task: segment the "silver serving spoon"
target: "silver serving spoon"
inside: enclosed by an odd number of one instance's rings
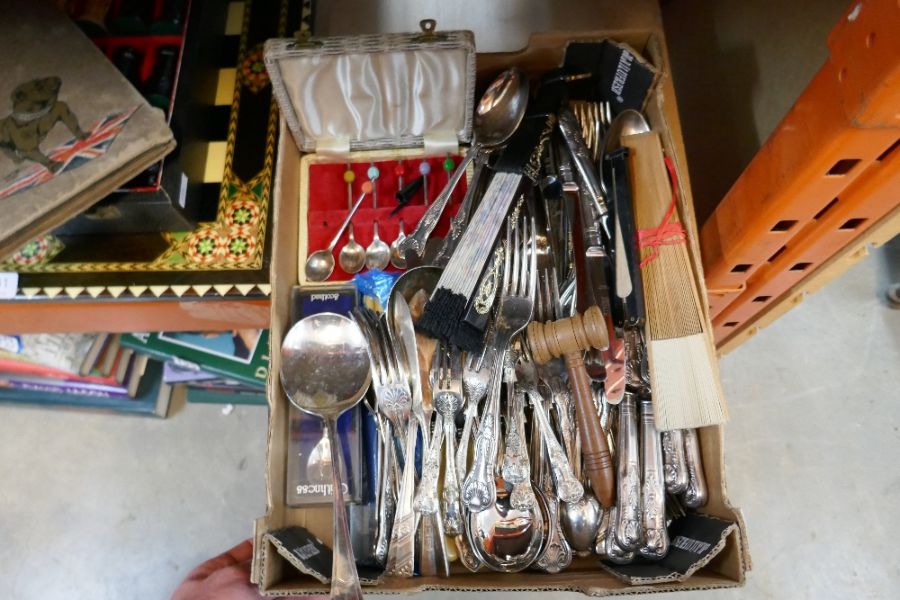
[[[280,376],[283,389],[290,400],[298,409],[323,418],[332,453],[339,453],[341,448],[336,429],[338,417],[360,401],[369,387],[371,380],[370,364],[366,340],[358,325],[346,317],[331,313],[321,313],[301,319],[289,331],[282,342]],[[333,532],[333,559],[331,581],[331,598],[363,599],[350,538],[338,460],[331,458],[334,527]]]
[[[308,256],[305,266],[305,274],[307,279],[311,281],[324,281],[333,273],[335,263],[332,253],[344,231],[350,224],[352,219],[362,202],[366,194],[370,193],[372,189],[370,181],[362,184],[362,192],[328,246],[324,249],[319,250]],[[344,269],[343,249],[342,248],[341,265]],[[353,239],[351,226],[350,239],[356,243]],[[357,273],[362,267],[354,271],[346,271]],[[352,266],[348,261],[348,266]]]
[[[406,237],[404,229],[404,223],[402,218],[399,223],[399,231],[397,236],[390,246],[390,261],[393,266],[399,269],[406,269],[407,263],[400,251],[400,245]]]
[[[471,149],[461,161],[441,193],[428,208],[414,230],[401,245],[400,250],[406,256],[411,250],[417,257],[422,257],[429,237],[440,219],[440,217],[469,163],[477,158],[476,165],[487,159],[485,150],[503,144],[511,137],[523,119],[528,102],[529,88],[527,76],[523,71],[517,68],[511,68],[500,74],[491,84],[481,98],[475,112],[474,137]]]
[[[484,511],[470,512],[467,533],[475,556],[492,570],[511,573],[523,570],[532,564],[540,553],[545,535],[546,524],[543,517],[543,512],[536,502],[527,510],[518,510],[511,505],[511,493],[501,483],[496,490],[496,502]]]

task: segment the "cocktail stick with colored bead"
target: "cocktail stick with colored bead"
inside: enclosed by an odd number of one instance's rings
[[[348,211],[352,206],[353,202],[352,197],[352,184],[354,183],[356,176],[349,163],[347,163],[345,172],[343,174],[343,179],[347,185],[347,191]]]
[[[423,181],[424,203],[425,206],[428,206],[429,202],[429,188],[428,183],[429,175],[431,171],[431,165],[427,160],[423,160],[419,166],[419,171],[422,177]]]
[[[378,231],[378,220],[373,218],[373,238],[366,250],[366,266],[370,269],[377,269],[382,270],[387,266],[390,260],[390,248],[385,242],[380,239]],[[373,161],[367,171],[367,175],[373,186],[373,209],[377,209],[377,181],[380,175],[380,171]]]

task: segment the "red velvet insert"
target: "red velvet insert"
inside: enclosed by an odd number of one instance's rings
[[[395,169],[401,161],[404,167],[404,187],[420,176],[419,165],[426,160],[432,169],[427,177],[427,190],[430,204],[446,186],[450,174],[442,168],[445,157],[436,156],[399,161],[391,160],[374,162],[380,173],[375,185],[377,196],[377,208],[373,208],[373,197],[367,196],[353,217],[354,237],[363,247],[367,247],[373,238],[373,224],[377,219],[380,239],[390,245],[398,235],[400,219],[404,220],[404,233],[410,234],[426,210],[424,202],[424,187],[417,192],[409,203],[394,216],[389,215],[398,205],[395,195],[398,190],[398,180]],[[348,186],[344,179],[347,163],[320,163],[310,165],[308,180],[309,190],[307,255],[326,247],[359,196],[361,184],[367,180],[367,171],[372,164],[367,161],[350,164],[355,177],[352,187],[352,196],[348,203]],[[464,176],[454,191],[450,201],[431,237],[442,237],[448,232],[450,220],[457,212],[466,190],[466,178]],[[335,258],[335,269],[328,281],[347,281],[353,277],[340,268],[338,257],[341,249],[348,240],[349,227],[344,233],[333,251]],[[396,272],[396,268],[389,264],[387,271]],[[459,164],[461,157],[453,156],[454,163]]]

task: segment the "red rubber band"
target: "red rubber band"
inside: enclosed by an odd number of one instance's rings
[[[640,261],[640,267],[643,268],[657,258],[659,254],[659,247],[666,245],[674,245],[686,243],[686,231],[676,216],[678,181],[674,165],[670,157],[664,157],[672,190],[672,196],[670,204],[660,224],[656,227],[638,230],[638,243],[641,250],[649,247],[650,253]],[[676,217],[675,222],[670,222],[673,217]]]

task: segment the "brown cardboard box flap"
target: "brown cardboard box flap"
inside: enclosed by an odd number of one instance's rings
[[[475,46],[473,34],[467,31],[441,32],[334,37],[310,40],[273,39],[266,42],[265,61],[279,106],[298,147],[305,152],[344,154],[352,150],[413,147],[432,148],[437,155],[454,150],[458,144],[468,142],[472,134],[475,75]]]
[[[9,0],[0,4],[0,71],[5,75],[0,85],[0,214],[0,258],[8,256],[33,237],[43,233],[95,203],[171,151],[176,143],[161,111],[150,106],[88,38],[70,20],[49,3]]]

